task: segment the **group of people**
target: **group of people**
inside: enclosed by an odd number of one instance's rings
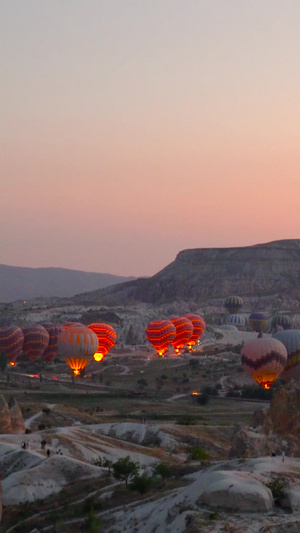
[[[21,446],[21,448],[25,450],[29,448],[29,442],[27,441],[22,441]],[[45,449],[47,443],[45,439],[42,439],[41,442],[41,450],[45,450]],[[51,453],[49,448],[47,448],[46,453],[47,457],[49,457]],[[63,455],[61,449],[60,449],[56,451],[56,454],[61,455]]]

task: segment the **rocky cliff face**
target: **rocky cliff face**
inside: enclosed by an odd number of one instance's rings
[[[258,298],[273,301],[294,301],[300,299],[300,240],[285,240],[245,247],[233,248],[219,248],[186,250],[179,253],[174,262],[169,265],[153,277],[119,284],[109,288],[79,295],[71,300],[78,303],[96,302],[111,305],[135,302],[143,302],[159,304],[176,300],[193,301],[199,303],[207,302],[218,299],[222,300],[230,294],[237,294],[250,300]]]

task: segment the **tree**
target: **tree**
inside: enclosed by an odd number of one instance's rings
[[[102,466],[106,468],[108,468],[108,476],[110,476],[111,472],[111,467],[112,469],[114,465],[113,461],[110,460],[106,458],[102,461]]]
[[[125,481],[126,487],[128,487],[128,481],[130,477],[135,476],[138,474],[138,468],[136,463],[131,460],[129,456],[125,456],[127,457],[121,458],[113,464],[113,474],[116,479],[119,479]]]
[[[162,462],[159,462],[155,464],[153,468],[153,474],[156,476],[160,476],[163,480],[171,476],[171,470],[170,466],[166,463]]]
[[[152,482],[152,478],[146,475],[147,474],[138,475],[139,474],[135,475],[131,483],[130,484],[130,489],[132,490],[136,490],[141,493],[139,494],[143,494],[146,492],[151,488]]]
[[[207,405],[209,403],[210,399],[209,395],[205,393],[202,393],[196,397],[196,400],[198,404],[203,405]]]

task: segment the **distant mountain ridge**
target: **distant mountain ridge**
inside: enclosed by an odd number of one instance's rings
[[[30,299],[42,297],[56,297],[61,298],[74,296],[79,293],[103,288],[117,283],[124,282],[135,279],[134,277],[125,277],[104,273],[97,273],[68,269],[51,267],[47,268],[39,268],[19,267],[0,264],[0,302],[8,303],[21,299]]]
[[[300,299],[300,239],[275,241],[268,243],[242,247],[222,248],[206,248],[186,250],[179,252],[175,260],[155,275],[149,278],[141,278],[97,291],[79,295],[71,300],[75,303],[93,303],[108,305],[118,305],[127,303],[141,302],[159,304],[179,300],[192,301],[199,304],[215,299],[221,299],[231,294],[256,298],[261,297],[272,299],[281,295],[296,300]]]

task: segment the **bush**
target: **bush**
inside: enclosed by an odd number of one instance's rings
[[[146,492],[150,489],[153,482],[151,477],[150,477],[145,474],[141,474],[143,475],[135,475],[135,476],[129,486],[131,490],[137,490],[140,494],[144,494]]]
[[[42,412],[48,415],[50,414],[51,410],[50,408],[46,407],[45,406],[42,410]]]
[[[208,394],[204,393],[201,394],[196,397],[196,399],[197,403],[201,405],[207,405],[209,403],[210,399]]]
[[[208,461],[210,457],[208,453],[202,448],[198,446],[194,447],[189,448],[188,453],[188,459],[190,460],[204,462]]]
[[[206,386],[202,389],[202,393],[205,394],[214,396],[218,396],[218,388],[215,386]]]
[[[170,466],[166,463],[162,462],[158,462],[153,468],[153,474],[156,476],[160,476],[163,480],[171,476],[171,470]]]
[[[272,389],[267,390],[260,386],[252,385],[254,386],[243,386],[241,392],[241,397],[244,398],[250,398],[257,399],[270,400],[272,397],[274,391],[274,387],[270,388]]]
[[[275,502],[276,504],[280,504],[280,500],[281,500],[285,497],[286,493],[286,481],[282,478],[278,477],[274,478],[269,482],[265,484],[271,491]]]

